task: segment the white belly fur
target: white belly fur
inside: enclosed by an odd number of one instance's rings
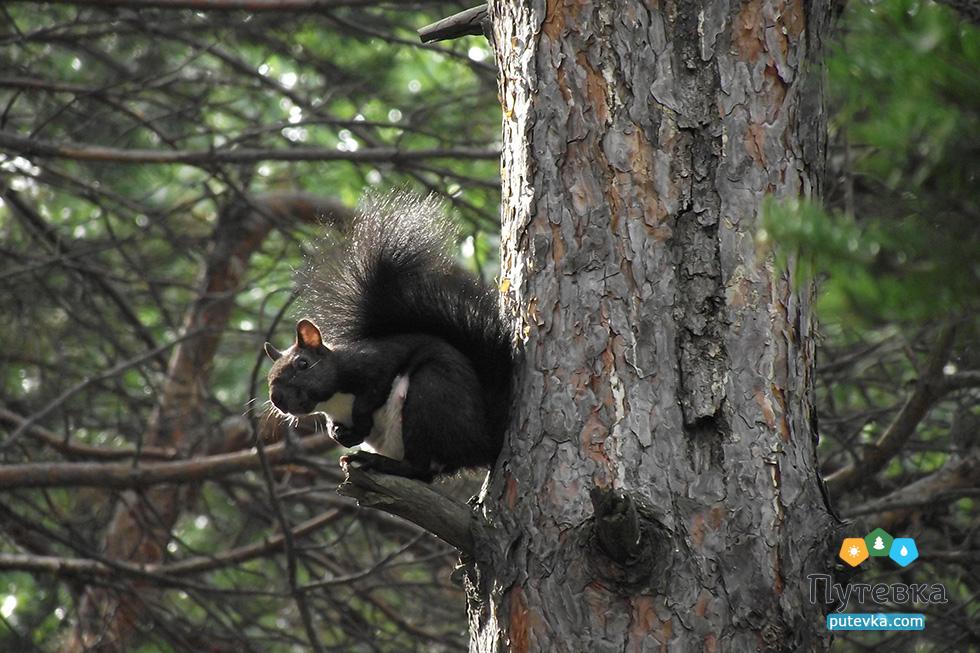
[[[395,377],[388,397],[384,405],[377,409],[373,415],[373,427],[371,432],[361,445],[361,449],[373,452],[397,460],[404,460],[404,446],[402,436],[402,409],[409,385],[409,379],[407,375],[400,375]]]

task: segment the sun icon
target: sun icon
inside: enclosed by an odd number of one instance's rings
[[[870,556],[863,538],[846,538],[843,542],[839,553],[839,557],[848,564],[856,567]]]

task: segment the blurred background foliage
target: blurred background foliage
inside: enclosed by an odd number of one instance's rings
[[[353,6],[294,12],[204,12],[5,2],[0,5],[0,327],[4,346],[0,352],[0,455],[5,463],[105,460],[111,449],[175,449],[184,455],[219,455],[250,446],[254,398],[265,399],[262,341],[291,342],[293,272],[323,220],[335,225],[364,192],[405,187],[440,195],[461,221],[460,261],[492,280],[495,273],[499,193],[497,158],[500,119],[491,53],[481,37],[422,47],[414,30],[467,7],[460,3],[339,3]],[[171,533],[161,541],[160,564],[217,557],[212,569],[177,579],[159,592],[125,593],[134,576],[122,570],[108,576],[0,570],[0,651],[81,650],[73,638],[92,587],[118,592],[119,605],[140,604],[138,633],[122,649],[146,651],[306,651],[358,651],[461,650],[467,641],[462,591],[449,578],[456,557],[449,547],[407,523],[358,509],[334,492],[341,476],[332,449],[316,464],[276,471],[277,507],[259,469],[178,490],[176,520],[158,519]],[[145,496],[97,487],[6,491],[0,498],[0,553],[100,560],[127,533],[112,522],[120,502],[151,503]],[[238,562],[221,561],[221,555],[264,542],[278,531],[278,512],[293,526],[321,518],[317,529],[298,537],[288,560],[281,545]],[[215,351],[189,350],[194,373],[176,374],[167,366],[187,327],[218,334]],[[154,417],[167,393],[190,394],[182,428],[166,428],[180,416]],[[111,651],[111,628],[90,622],[87,645]],[[249,241],[247,226],[264,219],[273,225],[257,244]],[[227,281],[233,303],[226,317],[210,309],[229,297],[212,290]],[[194,160],[171,164],[155,162],[156,152],[185,153]],[[312,636],[298,611],[297,592],[313,614]],[[466,478],[444,488],[469,497]],[[19,434],[25,419],[47,409],[47,415]],[[260,422],[270,446],[282,433]]]
[[[0,428],[0,457],[4,464],[107,460],[114,451],[176,448],[181,455],[217,455],[249,446],[254,398],[263,399],[261,342],[291,340],[292,270],[301,264],[304,245],[320,228],[309,214],[327,215],[336,202],[351,208],[365,191],[405,186],[441,195],[460,220],[460,261],[491,280],[496,273],[500,116],[492,58],[486,40],[476,37],[421,47],[413,30],[467,7],[461,3],[359,4],[310,12],[206,12],[87,7],[26,1],[0,3]],[[828,62],[829,162],[824,204],[769,205],[761,238],[818,287],[820,451],[833,501],[863,534],[875,527],[918,538],[922,561],[900,573],[876,566],[868,574],[895,582],[944,582],[951,602],[927,611],[927,631],[837,639],[834,649],[967,650],[978,641],[977,398],[978,209],[977,176],[980,45],[975,24],[945,5],[913,0],[849,1]],[[258,468],[179,490],[180,511],[159,554],[162,565],[207,557],[215,566],[134,597],[126,590],[137,576],[123,568],[109,575],[0,568],[0,651],[69,650],[91,587],[104,588],[140,605],[141,619],[131,651],[446,651],[466,648],[464,596],[449,578],[455,555],[431,536],[381,513],[358,511],[337,495],[336,450],[267,482]],[[146,499],[99,486],[9,490],[0,495],[0,553],[104,561],[119,503]],[[162,437],[153,416],[175,379],[167,364],[201,301],[233,301],[226,319],[196,325],[220,333],[213,354],[197,360],[198,374],[176,379],[199,394],[188,429]],[[235,237],[246,216],[271,222],[269,232],[227,271],[233,289],[208,295],[223,247],[246,246]],[[293,525],[324,520],[285,556],[280,545],[231,565],[222,556],[274,536],[280,516]],[[899,448],[873,469],[866,466],[868,448],[897,432]],[[907,429],[905,405],[920,390],[929,408]],[[178,163],[158,163],[158,153],[182,154]],[[465,480],[443,488],[466,498]],[[848,469],[861,470],[858,481],[839,481]],[[305,202],[311,211],[289,211],[290,202]],[[312,634],[298,603],[313,613]],[[132,452],[112,459],[131,464]]]
[[[861,537],[880,525],[897,537],[906,534],[917,538],[922,562],[903,570],[871,564],[853,582],[943,583],[950,592],[949,605],[924,607],[928,627],[921,635],[852,633],[837,640],[833,650],[858,651],[885,646],[899,650],[977,650],[980,538],[977,505],[978,364],[977,311],[980,301],[980,31],[975,23],[945,5],[917,0],[848,1],[828,60],[829,155],[824,202],[767,203],[761,240],[774,246],[780,259],[792,265],[799,279],[816,280],[818,328],[818,404],[821,460],[833,500],[843,515],[854,519],[853,536]],[[897,443],[900,447],[874,468],[861,468],[861,461]],[[865,478],[843,482],[840,472],[856,465]],[[917,419],[908,408],[914,397],[929,407]]]
[[[980,260],[978,172],[980,149],[980,44],[977,27],[946,7],[925,1],[850,2],[841,23],[841,35],[828,60],[831,155],[827,197],[822,207],[769,207],[774,214],[766,224],[770,236],[789,251],[795,248],[803,255],[796,260],[807,277],[818,271],[828,274],[821,286],[820,307],[824,320],[848,317],[868,326],[888,322],[909,324],[969,311],[980,297]]]

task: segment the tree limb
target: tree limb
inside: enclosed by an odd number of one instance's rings
[[[413,150],[403,150],[389,147],[367,148],[351,151],[343,151],[333,148],[300,147],[292,148],[248,148],[201,150],[157,150],[117,148],[69,142],[53,142],[29,138],[0,131],[0,149],[29,157],[33,156],[74,160],[142,164],[184,164],[200,166],[227,163],[248,163],[265,161],[343,161],[362,163],[396,162],[438,158],[471,159],[475,160],[499,158],[500,150],[466,147],[455,147]]]
[[[950,461],[934,472],[879,498],[869,501],[845,512],[844,516],[849,518],[867,515],[875,515],[875,523],[894,523],[913,509],[920,509],[944,501],[967,496],[978,496],[977,486],[980,485],[980,455],[974,454],[963,459]]]
[[[828,489],[835,495],[854,487],[869,476],[878,472],[898,453],[936,401],[943,393],[943,369],[954,341],[955,327],[949,326],[943,328],[933,348],[909,398],[896,416],[876,442],[866,448],[861,459],[836,471],[825,479]]]
[[[141,464],[125,463],[36,463],[0,466],[0,489],[51,487],[143,488],[154,485],[186,483],[221,477],[261,467],[261,462],[255,448],[233,453],[199,457],[176,462],[165,462]],[[336,442],[328,435],[322,434],[301,439],[291,450],[285,442],[270,446],[265,451],[270,464],[281,464],[293,461],[303,454],[324,452],[336,446]]]
[[[473,515],[469,507],[456,501],[420,482],[396,476],[369,472],[341,463],[347,477],[337,490],[339,494],[356,499],[360,506],[378,509],[401,517],[423,528],[459,550],[465,555],[473,555],[474,542],[471,526]]]
[[[107,460],[117,460],[135,457],[146,459],[172,460],[178,457],[178,452],[172,448],[143,447],[139,449],[135,447],[104,447],[88,445],[72,442],[68,439],[40,426],[28,424],[26,428],[29,435],[64,455],[69,456]],[[28,419],[12,411],[0,406],[0,422],[18,428],[28,423]]]
[[[280,549],[286,540],[284,534],[279,532],[256,543],[242,546],[209,556],[198,556],[159,566],[155,571],[170,575],[179,575],[199,573],[225,567],[256,558]],[[322,528],[334,521],[346,511],[333,509],[299,524],[289,530],[291,538],[300,538]]]
[[[483,4],[453,15],[421,28],[417,32],[422,43],[427,43],[453,39],[468,35],[481,35],[485,33],[484,26],[488,20],[488,4]]]
[[[182,576],[210,571],[256,558],[281,548],[285,540],[284,534],[279,532],[258,542],[238,547],[210,556],[197,556],[172,563],[139,565],[123,561],[114,561],[110,564],[91,558],[72,558],[44,555],[0,553],[0,570],[76,576],[113,576],[120,572],[143,575]],[[310,534],[333,521],[343,513],[340,509],[334,509],[299,524],[290,531],[291,537],[298,538]]]
[[[378,0],[15,0],[20,2],[32,4],[63,4],[101,8],[154,9],[209,11],[226,12],[230,11],[294,13],[316,12],[343,7],[371,7],[384,4]]]
[[[0,570],[7,571],[22,571],[32,573],[47,573],[59,576],[65,575],[70,576],[108,576],[117,573],[116,569],[97,560],[85,558],[72,558],[26,554],[0,553]]]
[[[946,376],[944,382],[944,387],[947,391],[951,392],[967,388],[980,387],[980,371],[972,370],[968,371],[958,372]]]

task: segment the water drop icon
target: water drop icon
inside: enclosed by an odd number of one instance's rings
[[[891,547],[889,557],[901,567],[906,567],[918,558],[919,554],[917,546],[913,538],[896,538]]]

